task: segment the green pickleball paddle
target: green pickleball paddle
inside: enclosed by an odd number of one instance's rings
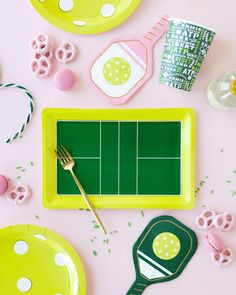
[[[171,216],[161,216],[152,220],[147,226],[133,247],[133,256],[136,273],[136,279],[135,281],[126,295],[137,295],[142,294],[145,289],[149,285],[168,281],[177,278],[182,272],[196,251],[198,242],[196,234],[186,226]]]

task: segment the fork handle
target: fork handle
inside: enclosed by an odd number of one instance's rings
[[[83,188],[83,187],[75,174],[72,168],[70,171],[74,180],[78,187],[88,206],[90,210],[93,214],[96,220],[102,229],[105,235],[107,232],[97,212],[92,204],[89,199],[89,198]]]

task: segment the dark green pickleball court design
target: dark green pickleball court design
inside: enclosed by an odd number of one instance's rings
[[[57,121],[57,145],[62,144],[66,147],[73,157],[76,163],[75,172],[83,185],[86,192],[93,195],[171,195],[175,196],[181,194],[181,122],[140,122],[80,121]],[[57,195],[78,195],[78,189],[69,173],[61,168],[61,164],[57,163]]]

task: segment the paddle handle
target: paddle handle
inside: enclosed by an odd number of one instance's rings
[[[163,16],[156,24],[156,25],[151,28],[142,38],[142,40],[147,47],[153,47],[155,43],[157,43],[167,31],[168,21],[168,16]]]
[[[128,292],[127,291],[126,295],[139,295],[143,293],[147,286],[146,284],[137,280],[136,280],[130,288]]]

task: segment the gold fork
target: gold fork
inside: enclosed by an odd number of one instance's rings
[[[60,163],[64,170],[66,170],[70,171],[71,174],[80,191],[90,210],[93,214],[95,218],[105,234],[107,234],[107,232],[99,216],[94,207],[90,201],[81,184],[74,172],[73,169],[75,165],[75,161],[74,160],[70,154],[63,145],[60,145],[55,151],[57,157]]]

